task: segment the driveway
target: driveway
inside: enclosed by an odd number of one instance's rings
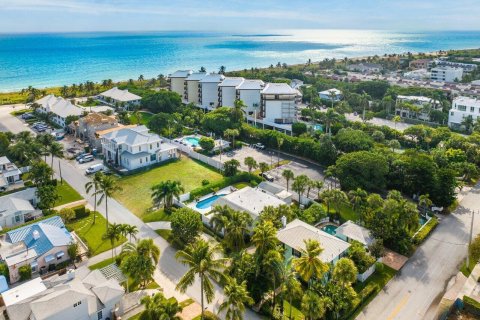
[[[400,320],[433,319],[439,302],[445,291],[448,282],[458,271],[462,262],[466,258],[471,218],[471,210],[480,211],[480,182],[461,199],[459,207],[452,214],[443,217],[441,223],[426,241],[419,247],[415,253],[398,273],[369,305],[362,312],[356,319],[379,319]],[[474,236],[480,231],[480,217],[477,213],[475,219]]]
[[[152,229],[126,208],[114,199],[108,199],[109,215],[109,222],[124,223],[137,226],[139,232],[137,236],[139,239],[148,238],[152,238],[161,251],[161,255],[158,267],[159,272],[155,278],[159,281],[159,285],[163,288],[166,295],[178,297],[180,300],[184,297],[175,290],[175,286],[188,269],[175,259],[176,250],[165,240],[156,234],[154,230]],[[66,181],[75,189],[93,206],[94,200],[91,196],[86,194],[84,186],[90,179],[84,175],[83,168],[78,168],[76,162],[61,159],[63,179]],[[207,307],[214,312],[218,312],[218,308],[224,298],[223,289],[219,286],[215,284],[215,300]],[[187,290],[186,294],[193,299],[198,302],[200,301],[200,284],[198,280]],[[259,319],[259,315],[248,309],[244,317],[247,319]],[[104,216],[106,215],[104,203],[96,209]]]

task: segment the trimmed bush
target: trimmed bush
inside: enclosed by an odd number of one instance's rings
[[[0,263],[0,275],[6,276],[5,277],[7,281],[8,283],[10,279],[9,276],[9,271],[8,266],[4,263]]]
[[[436,227],[437,226],[439,222],[437,218],[433,217],[427,222],[419,232],[414,236],[413,241],[415,245],[421,244]]]
[[[79,206],[74,207],[70,208],[75,212],[75,219],[78,219],[86,217],[89,215],[89,210],[85,208],[84,204]]]
[[[25,265],[20,267],[19,266],[19,271],[20,281],[30,280],[32,276],[32,272],[31,267],[30,265]]]

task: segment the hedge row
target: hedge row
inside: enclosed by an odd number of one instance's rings
[[[352,309],[350,313],[346,318],[347,319],[355,319],[357,315],[361,312],[365,306],[369,304],[378,293],[381,289],[378,285],[374,284],[370,284],[363,288],[358,295],[359,300],[358,298],[356,301],[352,306]]]
[[[75,212],[75,219],[79,219],[84,218],[90,215],[90,210],[85,208],[85,206],[84,205],[80,205],[78,206],[70,208]]]
[[[480,303],[473,299],[467,296],[464,296],[463,298],[464,306],[465,310],[475,315],[480,315]]]
[[[439,223],[438,219],[436,217],[432,217],[423,227],[419,232],[417,232],[413,238],[413,243],[417,245],[423,242],[428,236],[436,227]]]
[[[242,172],[232,177],[226,177],[221,180],[195,189],[190,192],[190,201],[198,197],[208,194],[236,183],[243,182],[249,182],[253,180],[258,183],[262,181],[261,177],[251,174],[247,172]]]

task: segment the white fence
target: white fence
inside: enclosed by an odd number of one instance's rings
[[[165,141],[174,145],[181,151],[185,153],[191,158],[197,160],[198,160],[211,166],[219,170],[223,170],[224,167],[222,162],[213,159],[209,157],[202,154],[196,152],[190,147],[176,141],[165,138],[163,138]]]
[[[363,282],[366,280],[375,272],[376,268],[376,266],[375,262],[372,266],[363,273],[361,274],[357,274],[357,279],[358,281]]]

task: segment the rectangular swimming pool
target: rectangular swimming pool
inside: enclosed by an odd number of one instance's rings
[[[225,196],[225,194],[216,194],[218,195],[214,195],[200,201],[196,203],[195,207],[198,209],[206,209],[210,208],[215,201],[219,198],[223,196]]]

